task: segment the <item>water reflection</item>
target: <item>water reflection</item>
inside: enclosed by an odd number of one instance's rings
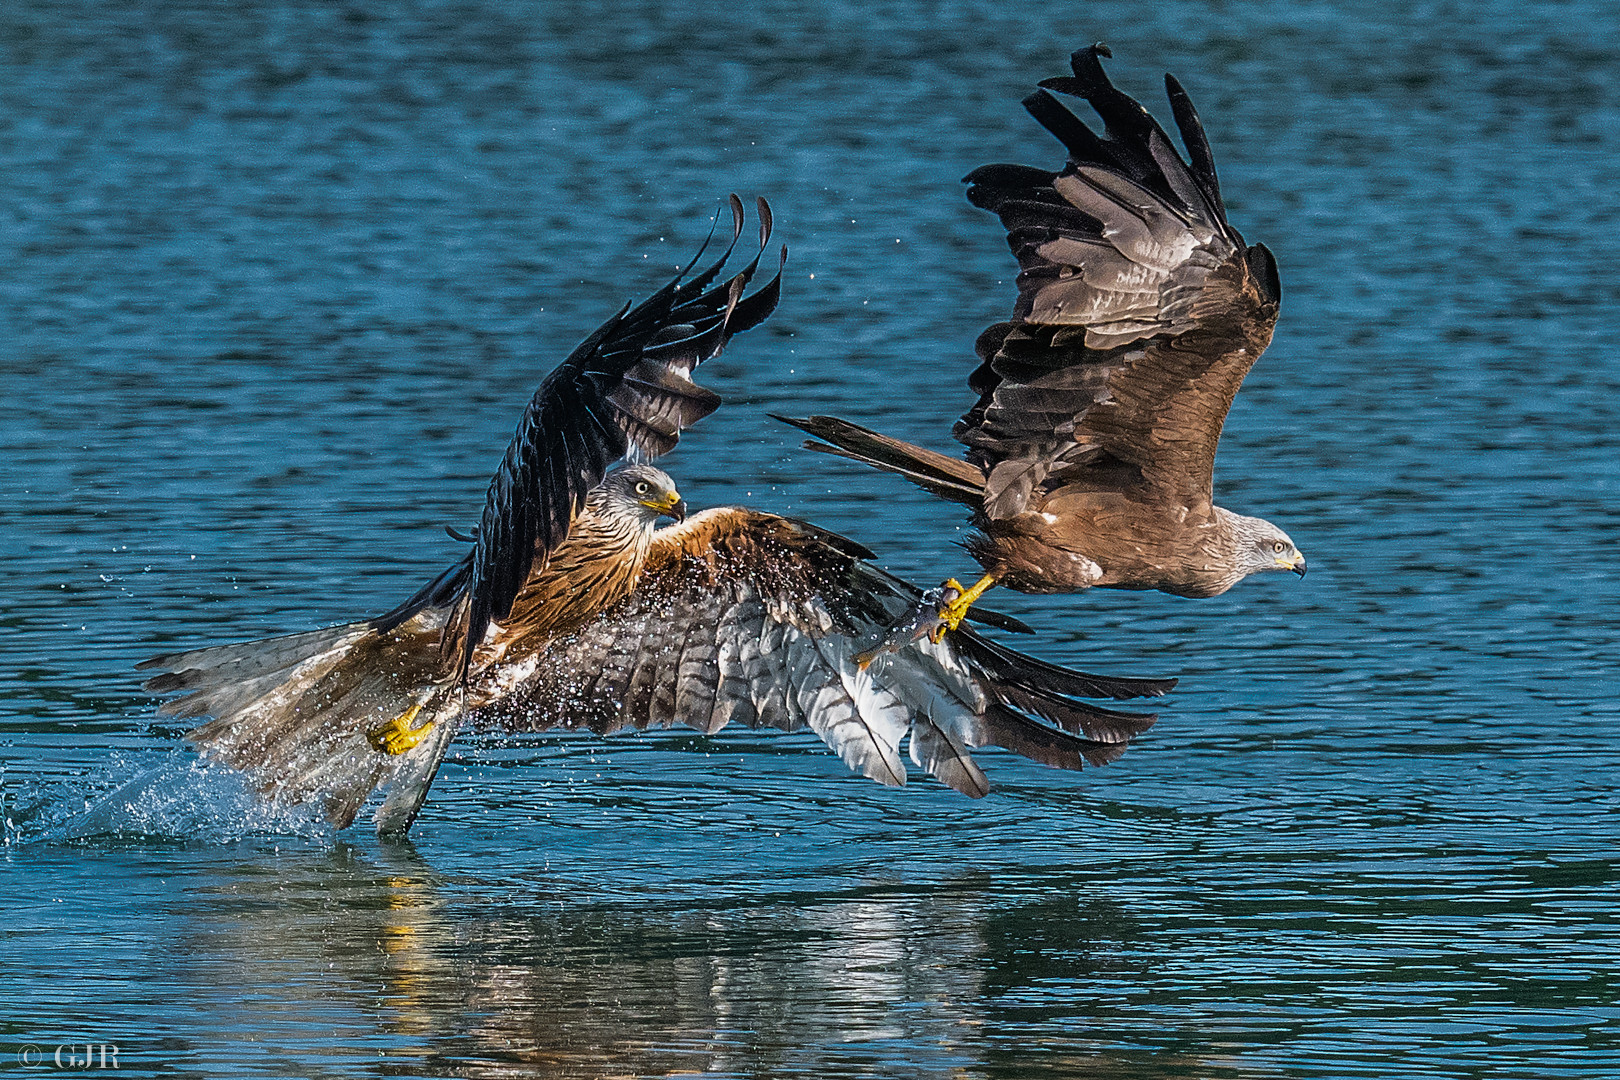
[[[1110,1057],[1078,1027],[1071,1037],[1051,1026],[1027,1040],[1019,1028],[1051,1017],[1019,1003],[1056,979],[1078,989],[1133,922],[1117,905],[1065,895],[994,908],[987,875],[968,874],[923,890],[876,883],[840,893],[764,895],[752,904],[604,905],[547,895],[491,895],[439,873],[407,843],[366,851],[341,844],[329,851],[241,865],[195,895],[180,951],[220,979],[211,991],[234,1002],[227,1041],[277,1049],[291,1068],[328,1069],[380,1058],[431,1076],[834,1075],[881,1070],[884,1075],[1028,1075],[1031,1066],[1102,1076],[1205,1076],[1205,1068],[1180,1055]],[[325,1045],[314,1045],[313,1032],[341,1033]]]

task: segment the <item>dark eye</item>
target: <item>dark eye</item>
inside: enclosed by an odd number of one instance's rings
[[[639,495],[645,495],[649,490],[649,484],[644,481],[636,483],[635,492]],[[1280,544],[1277,550],[1281,550]]]
[[[1285,550],[1285,546],[1283,542],[1279,541],[1275,541],[1272,546],[1274,552],[1280,554]]]

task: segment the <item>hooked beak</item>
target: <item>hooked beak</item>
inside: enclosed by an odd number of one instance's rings
[[[687,515],[687,502],[676,493],[671,492],[666,499],[654,501],[644,501],[643,504],[658,511],[661,516],[668,516],[677,521],[684,521]]]
[[[1289,570],[1302,578],[1306,576],[1307,566],[1305,558],[1301,556],[1296,560],[1291,562],[1280,559],[1276,560],[1277,568]]]

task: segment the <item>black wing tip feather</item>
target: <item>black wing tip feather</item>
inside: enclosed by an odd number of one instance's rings
[[[768,244],[770,236],[773,230],[774,220],[768,201],[762,196],[756,196],[756,213],[759,220],[760,239],[759,244],[762,251]]]
[[[968,621],[977,625],[988,626],[1008,632],[1026,635],[1034,635],[1038,632],[1032,627],[1015,617],[990,609],[983,608],[976,605],[970,609],[966,617]]]
[[[1113,158],[1103,141],[1080,118],[1048,92],[1044,87],[1023,98],[1022,105],[1037,122],[1062,143],[1072,160],[1079,162],[1098,162],[1114,164]]]
[[[748,264],[722,284],[713,284],[731,258],[746,223],[744,203],[734,192],[724,202],[731,211],[733,234],[723,253],[706,267],[699,268],[722,218],[719,214],[695,257],[673,277],[639,304],[627,304],[583,341],[543,382],[529,403],[489,488],[468,573],[455,579],[456,595],[468,594],[462,661],[463,676],[490,623],[506,617],[528,576],[565,539],[588,494],[615,461],[635,451],[650,459],[672,448],[680,433],[666,431],[671,410],[684,419],[700,419],[718,405],[718,397],[689,382],[691,369],[720,353],[731,338],[762,323],[776,309],[787,252],[784,245],[775,277],[751,294],[746,291],[770,242],[774,221],[767,199],[757,198],[760,249]],[[688,393],[661,378],[627,379],[638,364],[660,366],[692,388]]]
[[[1023,102],[1027,112],[1068,149],[1071,165],[1099,165],[1116,171],[1167,199],[1179,198],[1164,173],[1167,164],[1156,156],[1155,144],[1163,138],[1162,149],[1174,153],[1162,128],[1142,104],[1113,85],[1100,61],[1113,53],[1101,42],[1073,52],[1069,61],[1073,74],[1044,79]],[[1062,199],[1041,198],[1054,173],[1043,179],[1038,169],[1000,164],[983,166],[964,177],[972,204],[1002,216],[1010,230],[1027,218],[1043,228],[1053,225],[1066,206]],[[1184,87],[1171,75],[1165,74],[1166,93],[1189,162],[1183,164],[1214,222],[1225,229],[1227,224],[1212,153],[1198,115]],[[1105,136],[1100,136],[1048,91],[1085,99],[1104,123]]]
[[[1088,674],[1048,663],[991,642],[975,633],[958,629],[949,638],[967,662],[988,701],[984,716],[988,741],[1040,763],[1076,771],[1086,764],[1100,765],[1117,759],[1138,736],[1152,727],[1158,719],[1157,713],[1135,713],[1103,708],[1076,699],[1080,697],[1128,698],[1162,695],[1175,685],[1175,680],[1126,679]]]
[[[1280,304],[1282,292],[1278,267],[1273,253],[1261,242],[1247,248],[1246,257],[1251,271],[1256,277],[1271,302]]]
[[[1113,59],[1111,49],[1104,43],[1098,42],[1072,52],[1070,59],[1072,76],[1059,76],[1041,80],[1037,85],[1044,88],[1079,97],[1089,97],[1092,93],[1115,90],[1100,62],[1102,58]]]
[[[806,417],[794,417],[773,413],[767,413],[768,417],[779,422],[798,428],[810,434],[819,436],[817,429],[835,421],[835,418],[817,414]]]
[[[1171,73],[1165,73],[1165,88],[1174,119],[1187,155],[1191,174],[1209,208],[1222,226],[1228,225],[1212,151],[1201,121],[1189,95],[1180,82]]]
[[[1067,696],[1122,700],[1163,696],[1175,688],[1179,680],[1175,678],[1150,678],[1107,676],[1084,672],[1050,663],[1006,647],[978,634],[959,632],[963,649],[972,661],[995,679],[1018,684],[1035,692],[1063,694]]]
[[[1116,760],[1124,754],[1130,745],[1128,741],[1101,741],[1074,735],[1040,723],[1007,706],[992,702],[986,709],[984,719],[989,742],[1041,764],[1070,771],[1081,771],[1087,764],[1097,768]]]
[[[758,326],[775,311],[780,299],[782,273],[788,258],[788,248],[785,244],[780,247],[778,266],[771,280],[753,293],[743,296],[736,301],[727,320],[728,337],[748,331]],[[763,237],[768,243],[768,233]]]
[[[1101,58],[1112,58],[1112,54],[1105,44],[1098,43],[1071,54],[1070,63],[1073,75],[1042,79],[1037,85],[1042,88],[1086,100],[1104,121],[1110,136],[1124,136],[1133,140],[1146,138],[1147,134],[1157,126],[1148,112],[1139,102],[1113,85],[1101,63]]]

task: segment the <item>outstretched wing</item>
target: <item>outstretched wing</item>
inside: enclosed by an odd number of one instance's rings
[[[506,617],[521,587],[566,537],[589,492],[620,459],[652,460],[674,448],[682,430],[718,408],[720,397],[690,380],[694,367],[719,353],[732,336],[755,327],[772,313],[779,297],[781,264],[770,282],[752,294],[745,294],[771,236],[769,204],[759,199],[759,252],[739,273],[715,284],[744,227],[742,201],[731,195],[734,231],[730,245],[710,266],[689,277],[704,251],[677,276],[638,306],[627,306],[587,338],[545,379],[528,405],[489,488],[473,548],[464,559],[376,623],[388,630],[425,608],[459,602],[463,613],[451,626],[446,647],[459,644],[464,665],[492,622]]]
[[[899,749],[908,736],[911,759],[954,788],[977,798],[989,787],[969,751],[985,744],[1002,745],[1038,761],[1073,769],[1114,759],[1154,717],[1109,711],[1079,702],[1074,695],[1124,697],[1163,694],[1174,682],[1089,676],[1037,662],[964,630],[881,657],[863,671],[852,659],[869,635],[890,625],[919,595],[914,588],[866,564],[871,554],[853,542],[806,523],[735,507],[710,510],[658,533],[636,593],[592,623],[524,655],[522,644],[510,645],[503,677],[516,683],[502,700],[479,711],[474,721],[518,732],[581,727],[603,732],[684,724],[707,734],[732,723],[814,731],[855,771],[889,786],[906,782]]]
[[[1165,76],[1171,107],[1191,164],[1184,162],[1145,108],[1109,83],[1098,57],[1111,55],[1100,44],[1072,55],[1073,76],[1046,80],[1023,104],[1069,150],[1069,164],[1057,173],[1016,165],[988,165],[967,176],[970,201],[999,215],[1019,264],[1019,294],[1011,321],[990,326],[977,343],[981,364],[969,381],[980,400],[953,431],[987,475],[985,510],[994,519],[1023,512],[1032,492],[1068,487],[1119,490],[1196,509],[1209,505],[1215,451],[1225,416],[1246,373],[1270,340],[1281,294],[1275,263],[1264,245],[1249,247],[1227,222],[1212,156],[1195,110],[1179,82]],[[1104,121],[1106,134],[1100,138],[1047,90],[1084,98]]]

